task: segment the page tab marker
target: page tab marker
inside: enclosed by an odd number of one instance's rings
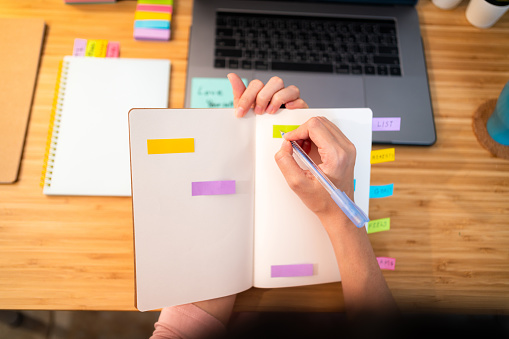
[[[395,148],[387,148],[389,149],[373,150],[371,153],[371,164],[374,164],[386,162],[395,161]]]
[[[390,230],[390,218],[384,218],[380,219],[372,220],[368,222],[367,231],[368,234],[373,233]]]
[[[395,270],[395,258],[385,257],[378,257],[376,258],[379,264],[381,270]]]
[[[271,278],[278,277],[290,277],[313,276],[313,264],[298,264],[294,265],[271,265]]]
[[[389,185],[371,186],[370,187],[370,191],[369,198],[383,198],[388,197],[393,195],[393,192],[394,184],[387,184]]]
[[[194,138],[181,138],[179,139],[151,139],[147,140],[147,149],[149,155],[154,154],[159,154],[182,153],[194,153]]]
[[[298,128],[301,125],[273,125],[273,138],[282,138],[280,131],[286,133],[294,130]]]
[[[372,121],[372,131],[400,131],[401,122],[401,118],[399,117],[389,117],[385,118],[373,118]]]
[[[236,183],[233,179],[228,181],[214,181],[196,182],[192,182],[192,196],[209,195],[217,195],[236,194]]]

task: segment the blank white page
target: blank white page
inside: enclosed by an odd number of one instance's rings
[[[128,111],[133,108],[166,108],[168,105],[170,60],[110,58],[74,57],[68,56],[64,58],[60,87],[61,91],[60,105],[53,132],[58,132],[58,139],[54,151],[50,152],[49,163],[53,168],[48,170],[46,181],[50,186],[45,185],[43,192],[49,195],[86,195],[131,196],[129,150]]]

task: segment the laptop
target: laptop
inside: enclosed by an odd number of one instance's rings
[[[194,0],[193,17],[190,40],[185,107],[191,107],[191,87],[193,78],[225,78],[228,73],[234,72],[248,81],[258,78],[265,83],[273,76],[280,76],[287,85],[296,85],[300,90],[302,98],[313,108],[344,108],[367,107],[373,110],[373,143],[416,145],[432,145],[436,140],[436,134],[423,48],[417,12],[415,8],[416,0],[292,0],[269,1],[265,0]]]

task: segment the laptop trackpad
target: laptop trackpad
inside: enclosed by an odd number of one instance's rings
[[[276,75],[283,79],[285,86],[296,85],[300,90],[301,96],[308,104],[310,108],[352,108],[365,107],[365,103],[364,86],[362,77],[354,76],[344,76],[332,74],[289,74],[281,72]],[[254,79],[259,79],[265,83],[275,74],[271,72],[256,71],[254,74]]]

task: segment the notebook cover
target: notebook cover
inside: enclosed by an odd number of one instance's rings
[[[0,183],[14,183],[18,178],[27,128],[29,119],[44,35],[45,25],[44,21],[40,19],[22,19],[2,18],[0,22],[0,70],[1,77],[0,88]]]

